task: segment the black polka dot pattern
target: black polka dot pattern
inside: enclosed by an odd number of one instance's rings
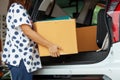
[[[2,56],[2,60],[8,64],[12,65],[17,66],[20,64],[21,59],[23,59],[24,62],[26,67],[27,71],[30,72],[34,71],[41,67],[40,57],[39,57],[37,49],[36,50],[35,45],[33,41],[29,39],[26,35],[25,36],[20,28],[20,25],[25,24],[27,24],[31,26],[32,28],[32,26],[31,22],[30,17],[27,13],[27,12],[21,4],[13,3],[10,7],[9,11],[8,9],[7,19],[6,17],[7,25],[8,25],[7,28],[8,29],[5,43]]]
[[[16,13],[19,13],[21,11],[18,9],[17,8]]]

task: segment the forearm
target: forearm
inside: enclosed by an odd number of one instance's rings
[[[42,45],[48,48],[53,44],[47,40],[42,36],[33,30],[27,25],[22,25],[21,28],[22,26],[22,30],[26,36],[38,44]]]
[[[39,34],[33,30],[31,29],[29,25],[24,24],[20,26],[22,27],[21,28],[24,34],[29,38],[40,45],[44,45],[43,46],[48,48],[49,51],[51,56],[56,57],[60,56],[60,54],[59,50],[62,50],[61,47],[58,46],[50,42],[43,37]]]

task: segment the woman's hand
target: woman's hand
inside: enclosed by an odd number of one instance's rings
[[[48,48],[49,51],[51,56],[54,57],[59,57],[60,56],[60,52],[61,48],[58,46],[49,41],[39,34],[33,30],[31,28],[29,25],[24,24],[20,26],[22,27],[21,28],[24,34],[29,38],[38,44],[43,46],[47,48]]]
[[[49,46],[48,50],[49,50],[51,56],[54,57],[59,57],[60,55],[60,50],[62,50],[62,48],[58,46],[53,44],[54,45]]]

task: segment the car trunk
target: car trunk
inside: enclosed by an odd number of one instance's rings
[[[76,19],[76,29],[78,49],[80,51],[76,54],[65,55],[61,55],[61,56],[56,58],[49,56],[41,57],[42,64],[45,65],[57,65],[74,64],[91,64],[99,62],[105,59],[107,56],[109,52],[111,45],[110,26],[111,28],[111,18],[107,17],[105,5],[106,5],[107,1],[105,1],[101,0],[97,2],[96,0],[95,1],[91,0],[92,1],[88,0],[81,1],[76,2],[77,0],[76,1],[68,0],[61,1],[57,0],[55,1],[53,0],[52,4],[51,2],[49,6],[46,10],[44,10],[39,8],[39,5],[36,9],[38,8],[40,10],[34,11],[32,12],[34,13],[30,13],[33,15],[31,15],[35,22],[38,21],[43,21],[49,19],[51,19],[59,17],[68,16],[73,19]],[[109,41],[108,41],[109,43],[105,45],[108,45],[106,49],[102,49],[105,38],[107,33],[108,33],[108,37],[107,37]],[[39,4],[40,5],[41,5],[41,3],[40,3],[37,2],[34,6]],[[36,18],[33,14],[35,14],[37,15]],[[42,4],[44,4],[46,2],[42,3]],[[93,21],[97,20],[96,21],[96,22]],[[69,33],[68,36],[70,36]],[[98,7],[100,8],[97,8]],[[58,12],[60,13],[57,13]]]

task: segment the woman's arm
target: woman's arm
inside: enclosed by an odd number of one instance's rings
[[[26,24],[22,24],[24,25],[21,25],[21,28],[24,34],[29,38],[38,44],[43,46],[47,48],[48,48],[49,51],[52,57],[56,57],[60,56],[59,50],[62,49],[60,47],[54,44],[47,40],[39,34],[33,30],[32,30],[30,26]]]

